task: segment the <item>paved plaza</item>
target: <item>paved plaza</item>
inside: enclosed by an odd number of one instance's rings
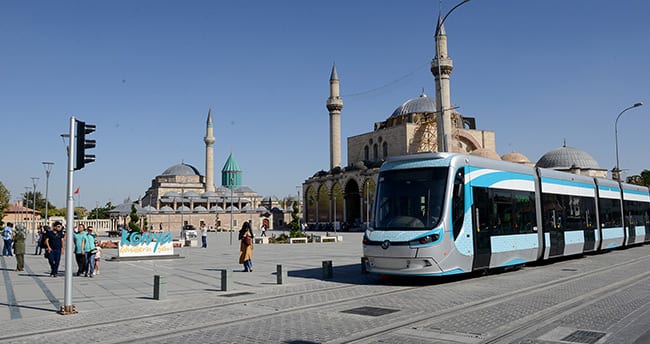
[[[361,233],[343,233],[343,242],[336,243],[255,245],[253,272],[245,273],[237,262],[239,245],[235,232],[231,246],[229,233],[209,233],[207,250],[197,247],[176,249],[180,259],[102,261],[99,275],[94,278],[73,277],[72,300],[79,314],[59,315],[57,311],[63,303],[64,277],[48,278],[49,266],[42,256],[27,255],[25,272],[16,272],[14,257],[0,257],[4,283],[0,287],[0,343],[121,343],[125,342],[154,343],[650,343],[650,245],[525,267],[517,271],[495,272],[485,276],[467,276],[443,279],[397,279],[365,274],[361,271]],[[154,275],[162,276],[167,291],[160,301],[153,298]],[[232,284],[229,290],[221,291],[221,268],[231,272]],[[332,278],[323,279],[322,261],[333,261]],[[289,272],[286,280],[279,284],[276,273],[278,263]],[[116,250],[105,250],[105,256],[116,256]]]

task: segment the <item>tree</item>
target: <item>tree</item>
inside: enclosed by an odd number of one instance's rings
[[[2,182],[0,182],[0,225],[4,225],[2,222],[2,218],[4,218],[4,214],[8,207],[9,207],[10,199],[10,193],[7,188],[6,188]]]
[[[109,211],[114,209],[116,207],[111,204],[111,202],[107,202],[103,207],[99,207],[94,209],[89,213],[88,217],[91,219],[109,219],[110,217]]]
[[[45,207],[46,201],[41,192],[36,191],[35,195],[33,192],[26,192],[23,196],[23,203],[25,206],[38,211],[45,216]],[[48,200],[48,210],[49,216],[53,216],[52,215],[53,210],[57,208]],[[36,205],[34,208],[34,194],[36,197]]]
[[[134,203],[131,206],[131,211],[129,215],[130,219],[128,226],[132,232],[140,232],[141,230],[140,226],[138,224],[139,220],[139,216],[137,215],[137,211]]]
[[[298,237],[302,236],[302,231],[301,231],[299,211],[298,202],[293,202],[292,210],[291,214],[292,220],[289,224],[289,225],[291,232],[291,236],[294,237]]]
[[[626,181],[629,183],[643,186],[650,187],[650,170],[645,169],[639,174],[641,175],[635,175],[627,177]]]

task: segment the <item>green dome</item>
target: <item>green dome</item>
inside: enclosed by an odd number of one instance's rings
[[[242,185],[241,171],[238,163],[234,158],[232,152],[228,158],[222,170],[222,185],[229,188],[237,187]]]

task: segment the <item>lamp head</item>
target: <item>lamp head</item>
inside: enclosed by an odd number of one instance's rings
[[[639,107],[643,105],[643,103],[641,102],[637,102],[639,103],[636,103],[632,106],[635,107]]]

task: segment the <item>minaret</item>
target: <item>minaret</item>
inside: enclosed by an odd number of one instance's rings
[[[448,57],[447,44],[447,38],[442,21],[439,15],[438,22],[439,31],[436,37],[436,55],[431,65],[431,71],[435,78],[436,88],[437,124],[437,136],[438,140],[437,144],[439,152],[449,151],[453,150],[451,145],[452,141],[451,113],[450,88],[450,75],[453,69],[453,61]]]
[[[204,137],[204,141],[206,145],[205,168],[205,192],[215,192],[214,179],[214,148],[215,138],[213,134],[213,124],[211,112],[211,109],[209,109],[206,126],[206,136]]]
[[[339,80],[337,74],[335,65],[333,65],[330,78],[330,96],[327,100],[326,106],[329,112],[330,122],[330,169],[341,166],[341,139],[340,118],[340,114],[343,107],[343,102],[339,92]]]

